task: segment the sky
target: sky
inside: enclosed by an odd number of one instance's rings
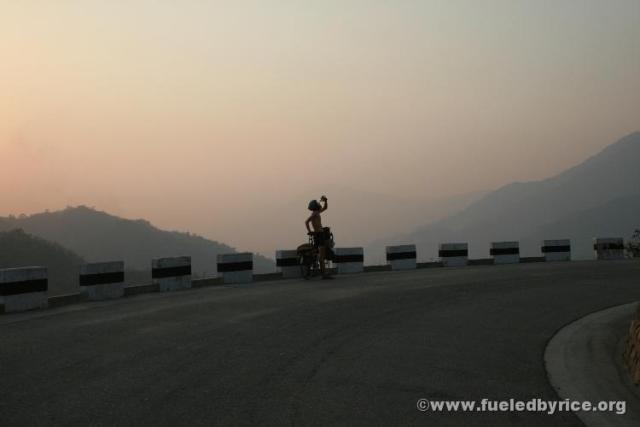
[[[204,1],[192,0],[64,1],[0,0],[0,215],[28,213],[83,204],[130,218],[145,218],[162,227],[197,232],[244,249],[256,249],[261,227],[266,228],[292,200],[301,200],[300,215],[304,221],[306,200],[343,188],[389,196],[431,200],[492,189],[511,182],[543,179],[578,163],[627,134],[640,129],[640,2],[636,0],[442,0]]]

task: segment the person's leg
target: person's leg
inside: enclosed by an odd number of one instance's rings
[[[325,246],[320,246],[319,249],[319,259],[320,269],[322,276],[325,276],[325,264],[326,250]]]

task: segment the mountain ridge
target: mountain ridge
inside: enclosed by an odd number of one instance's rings
[[[33,235],[55,242],[81,255],[89,262],[98,262],[106,260],[124,260],[127,268],[149,272],[152,258],[188,255],[192,257],[192,267],[195,277],[202,277],[216,274],[216,256],[221,253],[237,252],[235,248],[188,232],[162,230],[152,225],[149,221],[142,219],[133,220],[119,217],[84,206],[77,206],[58,211],[39,213],[27,216],[0,218],[0,230],[21,228]],[[257,272],[268,272],[276,270],[273,261],[260,255],[254,255],[254,267]]]
[[[500,240],[517,240],[526,238],[551,239],[557,236],[542,236],[543,225],[553,223],[605,205],[613,200],[637,194],[640,180],[640,132],[632,132],[578,164],[548,178],[536,181],[516,182],[505,185],[486,195],[459,212],[444,219],[417,228],[411,232],[398,235],[391,239],[394,243],[414,241],[420,248],[425,257],[435,257],[438,243],[451,240],[476,242],[471,247],[476,247],[475,256],[487,256],[489,242]],[[378,241],[368,247],[375,254],[381,253],[383,242]],[[629,233],[640,224],[628,223]],[[584,239],[590,231],[585,229],[582,233]]]

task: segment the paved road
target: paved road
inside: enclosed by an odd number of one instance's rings
[[[365,425],[581,425],[573,414],[545,415],[522,413],[494,414],[426,414],[416,410],[417,399],[558,399],[547,379],[542,356],[547,342],[558,328],[590,312],[640,299],[640,264],[626,261],[531,264],[373,273],[339,278],[333,281],[288,281],[259,283],[251,286],[206,288],[169,294],[148,294],[111,302],[82,304],[42,312],[0,316],[0,425],[245,425],[249,424],[292,425],[360,424]]]

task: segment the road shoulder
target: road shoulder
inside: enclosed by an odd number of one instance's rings
[[[630,323],[638,302],[634,302],[593,313],[567,325],[558,331],[549,342],[545,351],[545,364],[549,380],[561,399],[569,399],[577,401],[626,401],[626,413],[620,416],[614,412],[577,412],[576,415],[588,426],[640,426],[640,389],[632,384],[630,377],[623,364],[623,355]]]

